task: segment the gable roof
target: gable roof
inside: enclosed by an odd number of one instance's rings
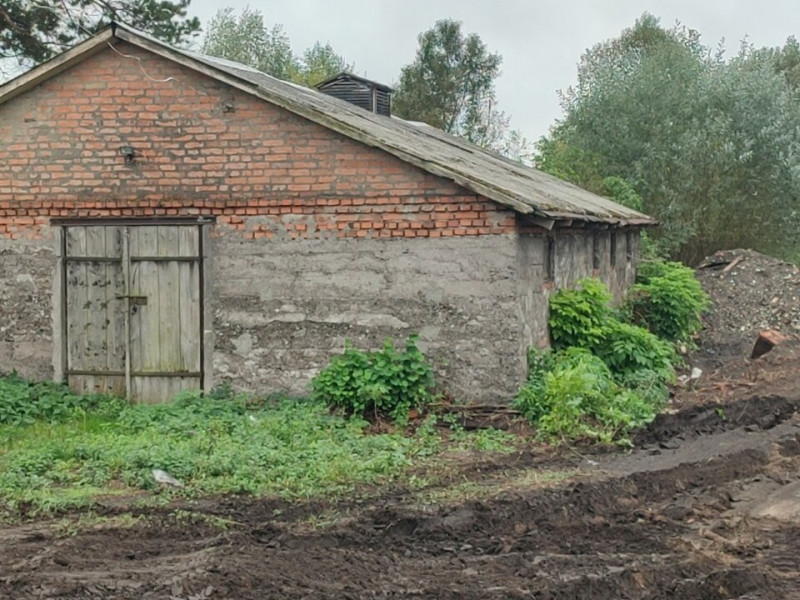
[[[552,227],[552,221],[572,220],[620,225],[655,225],[652,218],[533,168],[523,165],[430,126],[397,118],[377,115],[313,89],[277,79],[240,63],[199,54],[173,47],[149,35],[123,25],[112,23],[109,27],[71,49],[0,86],[0,105],[120,40],[200,72],[364,144],[378,148],[429,173],[453,181],[463,187],[528,216],[546,221]]]

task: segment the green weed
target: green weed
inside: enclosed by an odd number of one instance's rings
[[[324,404],[316,400],[288,399],[266,401],[237,397],[226,400],[183,394],[169,404],[125,406],[114,418],[100,407],[94,412],[84,411],[61,423],[39,420],[28,426],[0,425],[0,504],[7,514],[31,514],[52,512],[91,505],[99,497],[109,495],[137,496],[145,489],[154,497],[193,496],[218,493],[241,493],[292,498],[342,494],[360,484],[389,482],[399,476],[415,459],[432,453],[432,438],[420,439],[399,434],[365,435],[366,422],[358,418],[344,419],[330,414]],[[164,488],[153,480],[152,469],[162,469],[185,484],[181,489]]]
[[[673,342],[689,342],[702,326],[701,315],[708,307],[710,302],[695,276],[693,270],[680,263],[664,261],[649,261],[641,264],[637,274],[637,283],[632,288],[627,301],[627,308],[630,312],[632,321],[645,327],[660,338]]]
[[[343,353],[331,359],[330,364],[312,380],[313,397],[332,406],[343,409],[349,414],[362,416],[373,413],[383,413],[400,422],[405,422],[410,410],[422,407],[431,401],[434,381],[432,368],[416,345],[416,336],[410,336],[403,351],[397,351],[388,339],[380,351],[367,352],[354,348],[348,343]]]

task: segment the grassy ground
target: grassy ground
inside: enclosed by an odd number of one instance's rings
[[[485,451],[509,451],[512,447],[512,436],[492,430],[472,434],[454,427],[447,431],[448,444],[443,444],[442,430],[430,417],[411,435],[401,430],[381,434],[367,433],[367,422],[334,416],[321,404],[302,399],[258,399],[224,393],[201,398],[198,394],[184,394],[168,404],[129,406],[114,398],[75,396],[59,385],[31,384],[15,377],[0,378],[0,510],[7,517],[44,513],[90,505],[100,498],[117,495],[148,501],[177,495],[193,497],[221,493],[240,493],[288,498],[308,498],[341,494],[363,484],[383,484],[403,478],[412,468],[456,447]],[[161,469],[180,481],[183,487],[165,487],[154,480],[153,469]]]

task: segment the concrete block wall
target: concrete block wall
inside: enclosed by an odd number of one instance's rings
[[[621,302],[624,298],[628,287],[634,283],[636,261],[638,260],[640,232],[634,229],[626,230],[579,229],[572,231],[558,229],[552,232],[526,232],[519,235],[518,242],[519,305],[523,350],[532,347],[544,348],[549,345],[548,320],[550,294],[560,289],[576,287],[581,279],[589,277],[599,278],[606,283],[614,302]],[[617,236],[612,260],[612,236]]]
[[[24,239],[12,240],[0,236],[0,374],[15,371],[27,378],[45,380],[53,377],[53,345],[52,304],[54,279],[57,259],[55,245],[51,239]]]
[[[379,348],[387,337],[401,345],[408,334],[419,334],[420,346],[434,364],[438,378],[456,398],[500,403],[512,397],[525,373],[517,294],[516,239],[514,235],[427,239],[367,240],[302,240],[291,243],[269,240],[245,240],[225,229],[214,241],[214,322],[215,336],[214,367],[217,377],[245,383],[247,388],[306,393],[310,378],[344,347],[347,338],[360,348]]]

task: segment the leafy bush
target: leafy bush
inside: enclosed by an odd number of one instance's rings
[[[677,360],[674,348],[667,342],[663,341],[644,328],[614,319],[609,319],[601,329],[600,343],[590,349],[603,360],[618,381],[623,381],[641,371],[646,371],[656,374],[661,381],[668,382],[674,378],[673,362]]]
[[[312,380],[313,397],[335,407],[345,409],[348,413],[362,416],[371,412],[385,413],[397,420],[404,420],[411,409],[418,408],[431,401],[434,381],[432,368],[416,345],[416,336],[409,336],[404,351],[398,352],[391,341],[387,340],[380,351],[366,352],[353,348],[348,342],[343,353],[333,358],[328,366]]]
[[[610,305],[611,297],[603,283],[594,279],[581,280],[579,289],[561,291],[551,297],[549,322],[554,352],[530,351],[528,359],[530,377],[515,399],[515,406],[545,435],[552,438],[588,438],[606,441],[626,442],[629,431],[651,421],[668,395],[667,384],[674,379],[674,363],[678,359],[673,346],[646,329],[624,321],[624,311],[614,311]]]
[[[631,389],[625,389],[615,382],[610,370],[603,360],[585,349],[573,347],[559,352],[534,352],[528,356],[532,369],[527,383],[518,394],[513,405],[546,437],[558,439],[590,438],[606,442],[616,441],[625,442],[628,432],[649,422],[654,418],[661,403],[655,396],[646,396]]]
[[[664,261],[643,262],[637,275],[637,284],[632,287],[627,303],[633,322],[643,326],[660,338],[674,342],[690,340],[693,335],[699,331],[702,325],[700,317],[702,312],[709,307],[709,298],[702,289],[692,270],[680,263]]]
[[[121,409],[121,402],[108,397],[93,395],[77,395],[70,391],[65,385],[51,382],[29,382],[15,374],[0,377],[0,424],[21,425],[28,425],[38,420],[45,420],[51,422],[62,422],[71,418],[83,411],[95,410],[102,406],[108,410],[117,411]]]
[[[549,323],[553,347],[557,350],[573,347],[584,348],[603,359],[616,379],[620,380],[639,370],[648,370],[659,374],[665,382],[673,377],[672,363],[676,358],[671,346],[643,328],[623,322],[616,315],[609,305],[611,297],[603,283],[595,279],[585,279],[579,282],[580,288],[560,291],[551,297]]]
[[[572,347],[592,348],[603,342],[603,328],[612,316],[610,307],[611,295],[601,281],[589,278],[581,280],[579,289],[565,289],[552,296],[549,302],[550,309],[549,326],[554,349],[562,349]]]

